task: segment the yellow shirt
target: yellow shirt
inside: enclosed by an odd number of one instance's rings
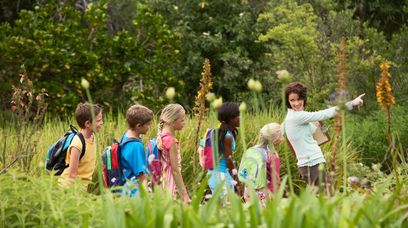
[[[96,145],[95,140],[92,142],[86,139],[85,138],[86,146],[85,153],[83,157],[79,160],[78,169],[78,173],[77,178],[79,179],[83,189],[87,191],[88,184],[91,182],[93,174],[95,170],[96,166]],[[67,151],[66,159],[65,160],[68,165],[70,161],[71,149],[74,147],[82,153],[82,144],[79,136],[75,135]],[[70,167],[67,167],[63,172],[59,178],[58,181],[59,186],[70,186],[74,184],[75,180],[68,177]]]

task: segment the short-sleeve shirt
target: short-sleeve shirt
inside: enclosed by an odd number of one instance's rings
[[[173,197],[176,197],[177,193],[176,185],[175,180],[173,176],[171,171],[170,156],[171,150],[174,145],[176,147],[177,155],[177,166],[180,171],[181,169],[181,163],[180,144],[178,140],[168,131],[164,131],[161,135],[162,145],[162,165],[163,169],[162,184],[163,188],[167,189],[172,193]]]
[[[81,185],[86,192],[88,185],[92,180],[92,177],[96,167],[96,146],[95,139],[93,142],[85,138],[86,146],[84,156],[79,160],[78,167],[78,172],[77,178],[79,178]],[[65,160],[66,164],[69,164],[70,160],[71,152],[72,148],[77,148],[82,154],[82,143],[79,136],[75,135],[67,151],[66,159]],[[69,177],[69,171],[70,167],[67,167],[63,172],[59,178],[58,182],[60,186],[69,186],[74,183]]]
[[[129,180],[133,177],[137,178],[141,174],[148,174],[147,159],[144,150],[144,146],[141,140],[137,142],[135,141],[126,143],[122,148],[121,153],[121,162],[123,174],[123,178]],[[124,142],[128,138],[125,133],[122,137],[121,142]]]

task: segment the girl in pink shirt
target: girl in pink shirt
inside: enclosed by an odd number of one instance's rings
[[[185,122],[185,110],[180,104],[170,104],[165,106],[161,113],[159,120],[157,143],[158,147],[161,151],[163,172],[162,181],[162,187],[169,190],[175,198],[178,191],[184,202],[190,202],[190,198],[186,189],[184,183],[181,173],[181,161],[179,141],[175,137],[175,131],[179,131],[183,129]]]

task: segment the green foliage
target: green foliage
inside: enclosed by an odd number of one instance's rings
[[[318,19],[309,3],[300,5],[293,1],[283,1],[271,7],[267,12],[260,15],[258,21],[266,28],[266,32],[260,35],[258,40],[266,46],[270,55],[270,60],[277,70],[282,69],[286,69],[294,75],[294,79],[305,82],[309,87],[310,94],[313,100],[318,100],[322,101],[322,97],[327,97],[330,90],[330,85],[333,81],[334,72],[330,68],[334,63],[333,55],[329,53],[331,58],[327,59],[327,44],[330,48],[330,43],[322,39],[321,34],[318,29]],[[326,88],[321,90],[321,84],[327,84]],[[316,94],[320,96],[315,98]]]
[[[386,114],[380,110],[373,111],[371,115],[359,116],[351,116],[348,126],[349,126],[348,132],[353,141],[354,146],[361,152],[360,156],[361,162],[369,166],[375,163],[389,162],[390,156],[388,150],[385,125],[386,123]],[[400,143],[403,149],[408,147],[408,139],[407,110],[405,107],[397,106],[392,109],[391,128],[396,141],[395,142],[396,148]],[[401,151],[403,153],[407,152]]]
[[[370,105],[375,103],[375,86],[379,73],[378,64],[385,59],[392,62],[392,83],[397,101],[407,103],[407,94],[404,89],[408,85],[406,61],[408,47],[406,43],[407,25],[403,19],[407,13],[407,1],[366,1],[344,0],[335,2],[326,0],[311,1],[287,0],[266,3],[260,0],[244,1],[239,0],[229,1],[207,0],[203,1],[161,0],[103,0],[88,4],[87,1],[66,1],[63,5],[56,1],[22,1],[14,2],[8,0],[0,4],[6,23],[0,24],[0,81],[0,93],[5,99],[1,99],[1,108],[8,107],[11,87],[18,80],[15,76],[23,63],[27,67],[28,75],[34,81],[37,88],[47,88],[52,101],[50,110],[70,112],[77,103],[85,98],[79,83],[81,76],[91,82],[91,91],[96,97],[98,102],[115,109],[137,102],[142,103],[156,109],[164,104],[163,93],[167,87],[172,86],[177,90],[176,100],[192,106],[194,97],[190,95],[198,86],[203,58],[210,58],[214,78],[214,92],[228,100],[251,101],[246,84],[249,78],[261,80],[264,90],[262,94],[266,105],[280,102],[279,85],[274,72],[286,68],[298,80],[304,82],[309,88],[309,102],[311,110],[322,108],[325,100],[335,90],[337,78],[338,50],[339,39],[343,36],[347,38],[347,89],[353,95],[364,91],[367,95],[366,99]]]
[[[263,69],[258,71],[257,63],[262,61],[263,46],[258,43],[254,42],[257,36],[255,29],[257,15],[269,4],[259,0],[251,1],[243,1],[239,0],[227,1],[210,0],[206,1],[160,0],[145,0],[152,5],[154,10],[160,13],[172,30],[176,32],[179,36],[183,45],[180,51],[183,67],[179,73],[185,79],[186,85],[186,91],[195,91],[199,82],[201,69],[204,58],[208,58],[210,61],[214,84],[214,92],[227,100],[239,99],[247,94],[246,83],[249,78],[262,78],[261,74],[266,75],[270,74]],[[188,103],[193,104],[193,97],[186,97]]]
[[[0,205],[0,226],[5,227],[37,226],[46,227],[89,227],[126,227],[130,226],[145,227],[175,227],[179,226],[196,227],[216,226],[223,227],[232,225],[241,227],[252,226],[282,227],[286,226],[323,227],[347,226],[376,227],[404,227],[408,226],[407,213],[408,203],[406,190],[388,191],[392,184],[391,179],[387,178],[380,184],[374,187],[372,194],[363,194],[356,192],[349,194],[337,194],[329,198],[317,197],[310,191],[302,191],[299,195],[288,198],[283,198],[282,187],[272,200],[267,200],[267,208],[262,208],[257,200],[253,191],[251,201],[244,203],[234,194],[229,195],[230,205],[223,207],[220,203],[217,195],[201,205],[199,201],[201,193],[197,192],[191,205],[185,205],[178,201],[174,201],[170,195],[165,192],[159,190],[152,194],[146,192],[137,198],[115,197],[106,191],[101,195],[95,195],[84,193],[78,185],[71,188],[61,188],[57,186],[56,179],[46,174],[35,177],[28,177],[13,173],[0,176],[0,180],[3,186],[0,190],[2,201]],[[407,184],[408,179],[404,177],[402,181]]]
[[[85,97],[80,85],[80,77],[86,78],[91,84],[91,90],[98,102],[110,107],[127,106],[132,103],[139,102],[154,108],[159,108],[164,100],[160,97],[167,86],[172,85],[182,89],[181,81],[175,76],[174,67],[177,63],[178,42],[175,36],[164,23],[161,16],[154,14],[147,5],[139,4],[134,5],[135,15],[131,22],[131,30],[117,29],[113,32],[109,26],[108,21],[112,16],[107,13],[108,6],[104,1],[88,4],[84,12],[73,8],[73,3],[60,4],[56,2],[36,6],[34,11],[21,11],[19,19],[15,21],[15,25],[11,27],[7,24],[2,24],[0,28],[0,51],[2,55],[0,62],[0,76],[5,82],[2,86],[4,95],[10,92],[10,84],[15,84],[17,80],[14,76],[19,70],[21,64],[25,64],[29,78],[33,80],[36,87],[47,89],[51,101],[50,110],[62,112],[71,112],[75,105]],[[6,105],[7,99],[4,99],[2,105]]]

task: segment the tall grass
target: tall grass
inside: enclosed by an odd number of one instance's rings
[[[335,193],[332,197],[316,196],[314,192],[304,188],[297,173],[295,156],[283,156],[284,148],[277,148],[281,156],[281,167],[283,179],[279,192],[268,202],[266,208],[262,208],[253,191],[250,202],[244,203],[234,193],[229,195],[229,205],[220,204],[217,191],[209,201],[202,203],[206,186],[205,170],[199,169],[193,170],[193,156],[198,156],[194,145],[196,118],[188,118],[184,130],[176,134],[181,143],[183,177],[193,201],[187,205],[178,200],[174,201],[170,195],[159,190],[151,194],[142,191],[141,196],[136,198],[118,197],[106,191],[102,194],[91,194],[83,192],[78,185],[71,188],[59,188],[54,177],[44,171],[44,160],[47,147],[67,130],[70,123],[75,123],[72,117],[63,121],[47,117],[41,130],[32,138],[36,140],[36,154],[32,162],[30,174],[20,174],[21,167],[15,166],[4,175],[0,175],[0,193],[2,197],[0,203],[0,227],[54,226],[73,227],[126,227],[130,226],[155,227],[199,227],[216,226],[223,227],[232,225],[242,227],[266,226],[271,227],[303,226],[307,227],[358,226],[386,226],[399,227],[408,225],[408,194],[406,186],[408,185],[408,170],[402,166],[399,168],[402,189],[395,189],[395,177],[382,175],[371,190],[359,189],[350,189],[348,194]],[[268,110],[245,114],[243,118],[244,136],[238,137],[237,151],[234,157],[238,162],[243,152],[242,137],[244,137],[248,146],[256,145],[259,129],[265,124],[271,122],[280,122],[281,118],[278,108],[272,107]],[[120,111],[118,114],[104,113],[104,128],[97,135],[97,151],[102,152],[104,147],[111,144],[113,138],[119,139],[127,128],[124,116]],[[2,151],[6,159],[12,155],[8,153],[17,147],[15,139],[16,133],[12,124],[4,124],[0,131],[0,138],[7,139],[7,150]],[[345,161],[351,167],[359,161],[359,152],[355,148],[350,137],[346,142],[347,157],[343,157],[341,152],[335,161],[340,168]],[[287,169],[286,164],[290,164],[296,194],[292,194],[287,198]],[[216,127],[215,114],[211,112],[200,133],[202,136],[206,127]],[[155,121],[150,131],[143,138],[144,143],[156,135],[157,130]],[[324,144],[325,157],[330,160],[330,149],[332,145]],[[340,172],[335,175],[341,186],[344,173]],[[353,169],[347,173],[353,176]]]
[[[408,223],[408,202],[407,191],[391,192],[393,182],[392,177],[385,178],[382,183],[377,185],[371,194],[362,194],[356,191],[346,194],[337,194],[329,198],[322,196],[318,197],[312,192],[307,189],[289,198],[282,197],[284,190],[282,185],[279,193],[275,194],[272,200],[267,201],[267,207],[263,209],[254,196],[250,202],[244,203],[233,192],[229,196],[230,205],[222,206],[218,200],[217,194],[206,203],[201,204],[202,189],[193,195],[193,201],[189,206],[178,201],[174,201],[169,193],[158,191],[152,194],[143,193],[137,198],[116,197],[109,193],[100,196],[86,193],[82,191],[79,185],[68,188],[61,188],[57,187],[55,178],[48,175],[37,177],[10,172],[0,176],[1,187],[0,192],[2,199],[0,206],[0,227],[29,227],[33,226],[50,227],[176,227],[206,227],[210,226],[223,227],[232,225],[239,227],[254,227],[258,226],[273,227],[406,227]],[[402,180],[406,185],[408,181],[407,176],[403,176]]]
[[[192,192],[198,187],[206,173],[204,169],[194,169],[194,157],[198,156],[194,145],[195,131],[197,123],[196,118],[187,118],[184,129],[176,136],[180,140],[180,144],[182,156],[183,178],[189,191]],[[33,159],[30,173],[34,175],[42,174],[47,148],[69,129],[69,124],[76,124],[73,117],[67,117],[62,120],[48,117],[46,117],[41,131],[37,132],[31,139],[37,142],[35,146],[36,153]],[[242,126],[245,130],[244,135],[238,135],[234,157],[238,165],[244,149],[242,141],[244,136],[248,147],[256,145],[261,127],[270,122],[279,122],[282,118],[278,108],[271,107],[270,109],[256,113],[247,113],[242,116]],[[96,134],[97,146],[97,151],[101,153],[106,146],[111,145],[114,139],[119,139],[127,129],[127,126],[124,114],[120,112],[115,114],[111,113],[104,113],[104,126],[101,131]],[[3,165],[2,159],[13,156],[9,153],[17,148],[16,141],[17,136],[12,124],[6,124],[0,131],[0,138],[7,139],[0,144],[0,166]],[[278,149],[281,160],[281,171],[282,175],[287,175],[287,165],[289,163],[295,188],[298,189],[302,186],[296,167],[296,158],[292,154],[284,155],[284,145]],[[349,165],[358,161],[358,151],[353,148],[351,142],[346,145],[347,155],[346,161]],[[207,127],[216,127],[217,122],[214,113],[210,113],[203,126],[199,135],[203,135]],[[157,118],[155,118],[149,131],[143,138],[144,143],[157,135]],[[326,143],[322,149],[326,152],[325,157],[329,160],[331,155],[330,153],[331,143]],[[338,167],[342,167],[343,162],[343,158],[340,154],[336,161]],[[14,169],[20,170],[22,167],[15,166]],[[4,143],[6,143],[6,149],[2,148]],[[340,171],[339,175],[343,175]],[[285,160],[289,159],[288,163]]]

